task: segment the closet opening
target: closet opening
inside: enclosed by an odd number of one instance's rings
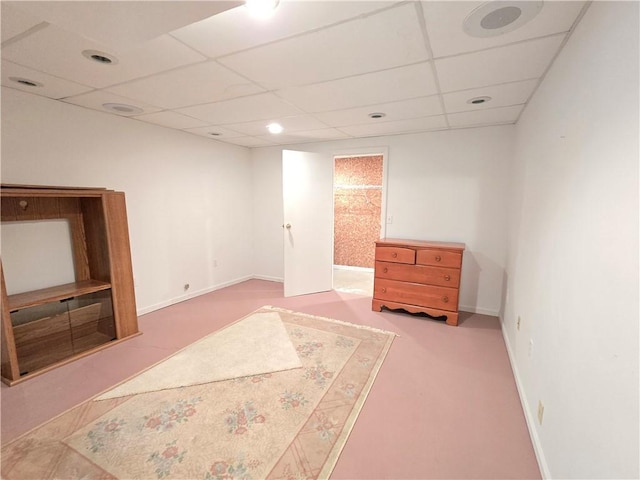
[[[370,296],[374,295],[373,290],[375,243],[382,235],[383,188],[384,154],[372,154],[353,156],[334,156],[334,234],[333,285],[335,290]]]

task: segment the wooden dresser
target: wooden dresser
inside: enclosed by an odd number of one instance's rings
[[[395,239],[382,239],[376,242],[374,292],[372,306],[373,311],[381,311],[383,306],[392,309],[403,309],[412,313],[425,313],[433,317],[446,317],[446,324],[458,326],[458,304],[462,257],[465,245],[461,243],[437,242]]]

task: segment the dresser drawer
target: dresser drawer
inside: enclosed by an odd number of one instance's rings
[[[378,246],[375,250],[375,261],[382,261],[406,264],[415,264],[416,255],[416,251],[410,248],[394,247],[386,247]]]
[[[417,265],[409,265],[378,261],[375,264],[375,276],[381,278],[393,280],[405,281],[415,283],[444,286],[454,288],[459,287],[460,277],[460,270],[456,269]]]
[[[443,250],[431,249],[421,249],[417,251],[416,258],[416,264],[423,265],[430,265],[443,267],[460,268],[462,260],[462,254],[460,253]]]
[[[422,306],[451,311],[457,311],[458,303],[458,290],[454,288],[418,284],[378,278],[375,278],[374,285],[374,299],[385,300],[393,302]]]

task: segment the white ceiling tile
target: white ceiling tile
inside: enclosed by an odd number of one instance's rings
[[[245,136],[245,135],[230,129],[219,126],[213,125],[208,126],[195,128],[189,128],[185,129],[185,131],[210,138],[213,138],[219,140],[224,141],[229,138],[233,138]]]
[[[27,68],[2,59],[1,74],[2,72],[2,85],[49,98],[58,99],[87,92],[94,89],[90,87],[82,85],[37,71]],[[43,85],[34,87],[21,84],[11,80],[11,78],[20,78],[34,81]]]
[[[39,1],[17,2],[22,10],[55,25],[114,48],[125,49],[155,38],[168,32],[242,4],[241,1],[199,1],[172,2],[132,1],[63,1],[59,2]]]
[[[259,120],[263,120],[275,117],[281,117],[295,115],[301,113],[298,109],[283,101],[274,95],[269,93],[260,94],[213,103],[183,108],[177,110],[181,113],[197,118],[201,119],[211,124],[219,124],[224,125]]]
[[[260,140],[263,140],[267,141],[272,139],[275,145],[291,145],[309,143],[317,140],[305,137],[302,137],[298,135],[286,135],[282,134],[272,137],[266,136],[254,137]]]
[[[226,99],[258,93],[264,90],[242,77],[213,61],[191,65],[174,70],[106,89],[114,93],[132,98],[136,98],[148,103],[171,109],[205,103],[210,103]]]
[[[1,41],[4,42],[42,23],[42,19],[31,15],[18,8],[24,2],[0,1]]]
[[[248,147],[255,147],[272,146],[278,144],[273,142],[266,138],[260,138],[248,136],[239,137],[233,138],[226,140],[227,143],[231,143],[236,145]]]
[[[347,134],[358,137],[380,136],[443,129],[447,127],[444,115],[434,116],[388,122],[372,123],[342,127],[340,129]]]
[[[292,132],[286,132],[282,134],[274,135],[260,135],[255,138],[273,142],[279,145],[289,145],[342,139],[350,138],[350,136],[336,129],[328,129]]]
[[[289,86],[304,85],[386,69],[423,61],[428,58],[414,5],[407,4],[370,16],[357,19],[328,28],[228,56],[218,59],[221,63],[253,80],[268,89],[276,89]]]
[[[522,105],[503,107],[478,111],[457,113],[448,115],[449,125],[453,127],[478,126],[485,125],[514,123],[517,119],[524,106]]]
[[[335,2],[317,1],[290,1],[282,0],[272,17],[266,20],[252,17],[247,9],[243,7],[235,8],[172,32],[171,35],[211,58],[235,52],[278,40],[310,30],[326,26],[391,6],[393,2],[348,1],[340,3],[338,9]]]
[[[206,126],[206,122],[174,112],[168,111],[158,112],[149,114],[137,115],[135,119],[175,129],[186,129]]]
[[[432,95],[437,92],[430,62],[424,62],[419,64],[322,83],[301,87],[291,87],[275,92],[280,96],[307,112],[322,112],[352,108]]]
[[[372,123],[376,123],[380,121],[379,119],[372,119],[367,116],[371,113],[380,112],[385,114],[384,121],[391,121],[415,118],[436,115],[440,115],[443,113],[439,97],[435,95],[427,97],[423,97],[395,102],[374,105],[343,110],[333,111],[315,114],[316,117],[328,125],[335,127]]]
[[[490,109],[499,107],[522,104],[526,103],[538,84],[538,79],[523,81],[485,87],[444,94],[443,97],[446,112],[450,113]],[[469,99],[484,96],[491,97],[491,100],[482,104],[474,104],[468,103]]]
[[[422,5],[433,54],[436,58],[451,55],[499,46],[515,42],[568,31],[578,16],[585,2],[581,1],[545,1],[539,14],[528,23],[513,31],[497,36],[480,38],[471,36],[463,31],[463,22],[467,15],[485,2],[481,1],[423,1]]]
[[[63,99],[64,102],[89,108],[107,113],[115,114],[116,113],[103,107],[103,104],[108,103],[124,104],[141,108],[144,111],[141,113],[152,113],[162,110],[154,106],[148,105],[135,100],[119,96],[108,92],[100,91],[91,92]],[[135,113],[119,113],[119,115],[126,116],[132,116],[137,114]]]
[[[350,138],[349,135],[337,129],[331,128],[322,128],[324,129],[313,130],[307,131],[295,132],[294,136],[299,136],[306,139],[315,141],[339,139]]]
[[[201,61],[204,57],[167,35],[159,37],[130,50],[119,53],[110,51],[104,46],[53,26],[49,26],[1,49],[3,58],[28,67],[94,87],[101,88],[173,68]],[[85,50],[95,50],[113,54],[118,58],[118,64],[101,64],[84,57],[81,52]]]
[[[285,133],[304,130],[310,130],[323,129],[328,127],[324,123],[309,115],[299,115],[288,117],[272,117],[265,120],[226,125],[230,128],[247,135],[257,136],[265,134],[267,125],[274,122],[283,126]]]
[[[463,18],[484,0],[449,2],[281,0],[274,16],[265,22],[251,18],[243,5],[207,18],[208,10],[233,6],[220,0],[209,2],[152,2],[136,0],[123,2],[56,2],[39,0],[28,2],[0,1],[2,17],[2,85],[113,114],[119,113],[104,109],[103,103],[121,103],[142,107],[143,113],[120,113],[135,119],[246,147],[306,143],[344,138],[377,136],[515,122],[587,2],[546,1],[540,12],[528,25],[496,37],[472,38],[462,31]],[[119,62],[107,66],[84,58],[82,50],[97,50],[116,57]],[[286,129],[280,136],[267,135],[265,125],[278,120]],[[10,81],[9,77],[28,78],[44,86],[30,87]],[[490,96],[492,101],[479,105],[466,103],[471,97]],[[368,113],[385,112],[383,119],[370,119]],[[427,39],[436,59],[428,59]]]
[[[562,34],[553,36],[469,54],[435,60],[435,64],[441,87],[443,92],[448,92],[529,79],[538,78],[542,75],[557,52],[565,36]]]

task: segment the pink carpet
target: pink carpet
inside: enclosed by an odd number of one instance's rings
[[[332,474],[333,479],[520,478],[532,479],[540,476],[497,318],[474,314],[463,314],[458,328],[400,313],[371,311],[371,299],[335,291],[284,299],[280,283],[252,280],[205,295],[140,317],[142,335],[11,388],[2,385],[2,440],[3,444],[170,355],[185,346],[266,304],[392,331],[398,334]]]

